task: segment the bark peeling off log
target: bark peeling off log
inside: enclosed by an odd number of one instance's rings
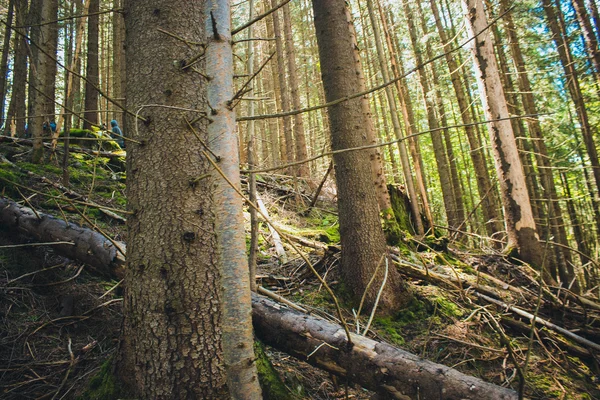
[[[38,212],[39,218],[31,209],[20,206],[7,198],[0,198],[0,224],[4,227],[15,229],[42,242],[72,242],[73,245],[64,244],[53,246],[55,251],[67,257],[90,265],[106,276],[115,276],[119,278],[123,278],[125,261],[123,255],[119,253],[113,243],[100,234],[87,228]],[[120,243],[121,249],[125,252],[125,245]]]
[[[345,334],[341,327],[327,321],[286,308],[268,299],[253,294],[253,320],[256,333],[266,343],[319,367],[384,395],[388,398],[403,399],[516,399],[517,395],[514,391],[494,385],[461,373],[451,368],[422,359],[417,356],[389,345],[356,335],[352,335],[353,349],[347,349]]]

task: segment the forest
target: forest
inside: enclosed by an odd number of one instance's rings
[[[600,17],[597,0],[170,0],[0,0],[0,399],[600,399],[600,166],[597,143],[600,121]]]

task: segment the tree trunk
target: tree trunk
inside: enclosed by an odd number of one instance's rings
[[[280,307],[277,303],[257,295],[253,295],[253,321],[258,336],[268,344],[282,350],[331,373],[346,378],[364,387],[378,392],[383,398],[390,399],[507,399],[517,399],[517,394],[512,390],[493,385],[463,374],[448,367],[428,361],[384,343],[380,343],[362,336],[351,334],[353,344],[352,348],[348,349],[345,333],[341,327],[321,319],[293,310]],[[321,2],[327,0],[315,0]]]
[[[166,0],[126,1],[126,54],[129,70],[137,72],[128,76],[126,97],[131,108],[139,111],[145,122],[129,119],[131,136],[144,145],[128,145],[128,208],[134,213],[128,219],[130,249],[126,279],[128,284],[124,300],[124,331],[120,354],[119,373],[134,395],[144,399],[199,398],[260,398],[252,346],[250,296],[240,198],[218,173],[201,142],[190,133],[187,122],[209,114],[212,123],[202,117],[192,127],[218,157],[214,162],[222,173],[239,187],[239,159],[233,127],[235,114],[226,105],[233,95],[233,76],[228,2]],[[173,60],[190,59],[205,49],[205,58],[200,65],[210,77],[209,81],[174,65]],[[158,27],[190,41],[184,42],[159,32]],[[173,108],[143,107],[148,104],[168,104]]]
[[[532,143],[538,167],[538,171],[543,187],[548,209],[549,221],[551,225],[552,233],[557,241],[565,246],[569,245],[566,232],[565,223],[560,205],[556,187],[552,172],[552,165],[544,138],[539,119],[535,116],[538,112],[533,95],[533,90],[529,79],[516,28],[511,13],[507,13],[504,18],[507,38],[515,66],[518,86],[522,101],[525,114],[532,116],[525,120],[532,139]],[[573,279],[574,273],[571,261],[570,250],[566,248],[556,249],[561,252],[566,263],[558,266],[565,269],[569,281]],[[501,11],[508,8],[507,0],[502,0]]]
[[[124,42],[125,42],[125,28],[123,14],[120,12],[113,12],[113,63],[112,67],[113,75],[113,96],[120,104],[126,106],[125,92],[126,84],[126,66]],[[127,127],[125,119],[123,117],[123,111],[116,107],[113,116],[120,124],[123,132],[127,132]],[[113,8],[117,9],[122,8],[123,0],[114,0],[113,4]]]
[[[293,108],[297,110],[302,108],[299,91],[299,81],[297,72],[295,47],[292,30],[292,23],[290,13],[290,6],[289,3],[282,7],[283,11],[283,24],[285,36],[285,45],[287,61],[287,66],[289,77],[289,86],[291,98],[291,104]],[[306,160],[308,157],[304,127],[303,114],[297,113],[294,117],[294,129],[295,157],[296,161]],[[309,167],[307,162],[296,166],[296,175],[305,178],[309,178]]]
[[[503,118],[508,118],[509,114],[495,58],[490,32],[486,29],[487,25],[482,0],[463,0],[462,4],[468,31],[470,37],[475,37],[472,48],[474,61],[477,68],[477,79],[486,118],[491,121],[488,126],[498,177],[500,184],[504,209],[504,215],[508,239],[508,251],[515,251],[522,260],[543,269],[543,248],[539,242],[528,193],[515,139],[510,120],[496,120]]]
[[[16,28],[16,32],[14,40],[13,76],[12,85],[12,93],[7,114],[5,130],[5,134],[10,136],[15,135],[21,137],[25,137],[26,113],[25,99],[26,91],[27,69],[27,42],[25,38],[26,30],[23,28]],[[16,0],[15,5],[15,19],[16,25],[21,27],[25,24],[27,12],[27,0]]]
[[[284,45],[279,17],[279,10],[272,14],[273,18],[273,29],[276,45],[277,59],[278,77],[280,100],[280,112],[286,112],[290,110],[290,101],[288,93],[288,88],[286,80]],[[286,115],[283,119],[283,136],[285,144],[285,153],[281,153],[286,155],[285,161],[290,162],[294,162],[295,158],[294,143],[293,139],[291,117]],[[276,6],[278,2],[277,0],[270,0],[272,8]],[[287,173],[291,173],[289,169]]]
[[[414,217],[415,230],[418,235],[424,235],[424,230],[420,215],[419,205],[413,181],[411,168],[409,162],[406,147],[404,141],[399,141],[398,146],[403,173],[405,178],[406,188],[409,195],[412,211]],[[382,44],[381,36],[377,22],[376,13],[373,4],[373,0],[367,0],[367,4],[374,34],[374,38],[380,67],[384,82],[388,82],[390,79],[388,69]],[[392,86],[386,86],[385,91],[394,132],[397,139],[402,139],[404,136],[399,121]]]
[[[99,95],[96,88],[99,87],[99,58],[98,54],[99,48],[99,17],[98,13],[100,8],[100,0],[90,0],[89,7],[87,45],[87,55],[85,93],[85,99],[84,106],[85,110],[84,117],[83,129],[92,129],[92,126],[98,126],[98,112],[99,104],[98,99]]]
[[[336,178],[338,193],[338,204],[342,250],[341,265],[342,274],[357,305],[386,250],[384,235],[380,224],[377,200],[373,189],[368,151],[355,151],[350,152],[337,153],[333,156],[336,169]],[[351,95],[361,84],[357,73],[355,52],[356,41],[348,9],[345,0],[313,0],[316,32],[320,57],[322,78],[327,102]],[[328,109],[332,141],[332,149],[337,150],[362,146],[366,145],[365,118],[361,98],[356,98],[333,106]],[[411,296],[401,286],[400,277],[393,268],[389,274],[378,308],[388,314],[402,306]],[[369,309],[375,304],[377,292],[383,281],[385,268],[382,264],[377,277],[366,296],[366,304]]]
[[[0,62],[0,127],[4,124],[5,103],[8,75],[8,58],[10,51],[10,42],[12,31],[12,23],[15,12],[14,10],[15,0],[9,0],[7,14],[7,18],[5,24],[4,39],[3,41],[2,54]]]
[[[457,228],[461,221],[458,221],[450,171],[450,168],[445,150],[439,123],[435,114],[435,105],[432,97],[433,93],[431,89],[426,70],[422,68],[418,70],[419,80],[423,94],[429,128],[432,132],[430,134],[433,146],[438,174],[447,218],[448,225],[453,228]],[[410,39],[417,66],[423,64],[423,58],[421,54],[421,47],[417,39],[418,32],[414,22],[410,6],[407,0],[402,1],[407,22]]]
[[[50,124],[54,117],[54,97],[55,87],[56,63],[51,57],[56,55],[58,31],[57,18],[58,0],[49,0],[39,3],[33,2],[29,14],[33,13],[31,21],[36,21],[39,26],[32,27],[32,42],[31,46],[33,55],[30,70],[30,107],[29,124],[28,128],[34,142],[32,153],[32,163],[41,163],[44,154],[43,137],[51,135]],[[38,49],[33,52],[33,48]]]
[[[492,236],[502,231],[503,227],[498,212],[499,206],[492,191],[492,185],[485,156],[480,143],[477,138],[470,111],[470,103],[466,98],[464,86],[460,76],[460,70],[452,52],[450,52],[452,44],[448,39],[441,21],[437,5],[437,0],[430,0],[431,9],[435,20],[439,36],[444,48],[446,62],[450,71],[451,80],[458,104],[463,124],[465,125],[465,131],[470,148],[471,159],[473,163],[481,206],[488,235]]]

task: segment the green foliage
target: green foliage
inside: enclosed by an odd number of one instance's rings
[[[254,345],[255,354],[257,358],[256,363],[259,377],[259,381],[263,392],[263,398],[267,400],[284,400],[296,397],[283,383],[277,371],[273,366],[265,353],[264,346],[261,342],[255,340]]]

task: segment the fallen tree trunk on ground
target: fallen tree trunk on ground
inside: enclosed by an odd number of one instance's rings
[[[422,359],[412,354],[389,345],[356,335],[352,335],[353,346],[348,346],[343,327],[319,318],[296,311],[264,297],[253,294],[253,322],[258,337],[264,342],[327,371],[382,394],[385,398],[398,399],[518,399],[515,392],[461,373],[451,368]],[[3,227],[14,229],[45,242],[68,241],[74,245],[57,245],[52,247],[56,252],[91,265],[102,273],[122,276],[124,269],[124,257],[118,253],[115,244],[121,247],[121,243],[114,242],[91,230],[20,206],[8,199],[0,198],[0,222]]]
[[[20,206],[11,200],[4,198],[0,198],[0,225],[5,228],[13,229],[43,242],[69,242],[73,244],[58,244],[52,246],[53,250],[69,258],[86,263],[105,276],[112,276],[120,279],[124,277],[125,256],[125,245],[108,239],[99,233],[87,228],[39,212],[35,212],[29,208]]]
[[[384,343],[377,342],[368,338],[351,334],[353,346],[348,346],[344,329],[340,326],[316,317],[292,310],[262,296],[253,295],[252,303],[254,327],[258,337],[267,344],[334,374],[345,378],[364,387],[375,391],[390,399],[517,399],[517,395],[514,391],[485,382],[479,379],[461,373],[451,368],[422,359],[417,356]]]

